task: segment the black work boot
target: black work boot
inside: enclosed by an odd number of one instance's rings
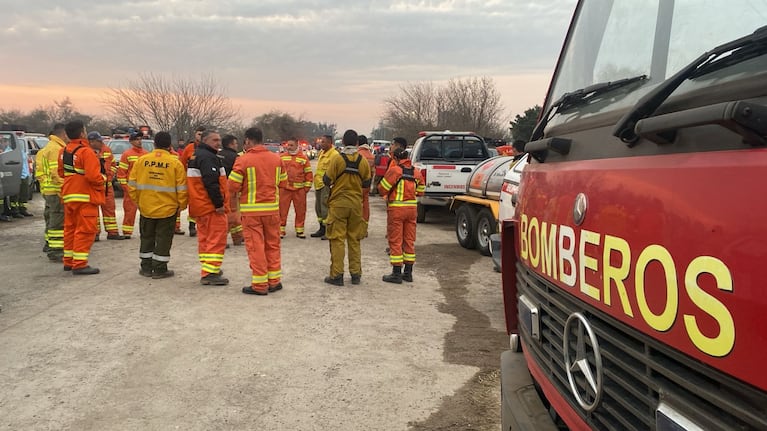
[[[412,271],[413,267],[413,263],[407,264],[407,262],[404,266],[404,271],[402,275],[402,280],[408,282],[412,282],[413,280]]]
[[[391,283],[400,284],[402,283],[402,266],[392,266],[392,273],[383,276],[383,281]]]
[[[339,274],[338,276],[332,277],[329,276],[325,277],[324,282],[330,284],[338,286],[344,286],[343,274]]]
[[[19,208],[19,212],[22,216],[26,217],[30,217],[34,216],[33,214],[28,211],[26,207],[20,206]]]
[[[142,258],[141,261],[141,267],[139,273],[141,276],[148,277],[152,277],[153,275],[153,263],[151,258]]]
[[[196,223],[194,222],[189,222],[189,236],[192,237],[196,237],[197,235]]]
[[[326,228],[324,223],[321,223],[319,229],[315,232],[310,235],[312,237],[318,238],[319,237],[324,237],[326,233]]]
[[[361,284],[361,274],[351,274],[351,281],[353,285],[357,285]]]

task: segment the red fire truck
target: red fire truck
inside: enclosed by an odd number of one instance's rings
[[[526,149],[532,157],[522,176],[513,219],[502,221],[503,292],[511,347],[501,357],[503,429],[694,430],[767,430],[767,286],[762,270],[767,262],[767,198],[763,189],[767,175],[767,4],[763,2],[702,2],[690,0],[579,0],[547,95],[541,118]]]

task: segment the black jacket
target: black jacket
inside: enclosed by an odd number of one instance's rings
[[[221,192],[219,180],[221,171],[224,167],[222,157],[218,155],[216,150],[202,143],[195,149],[194,157],[189,160],[189,167],[193,167],[200,170],[203,184],[215,208],[220,208],[224,206],[224,200]]]
[[[238,153],[234,150],[230,148],[226,147],[222,147],[222,148],[219,154],[222,158],[224,167],[226,171],[227,177],[228,177],[232,170],[236,159],[238,157]]]

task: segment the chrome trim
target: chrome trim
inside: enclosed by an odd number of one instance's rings
[[[596,336],[587,319],[583,314],[577,312],[571,314],[568,318],[564,328],[563,347],[565,367],[571,391],[579,405],[587,412],[593,412],[599,405],[603,392],[603,368],[600,350]],[[580,389],[576,383],[575,377],[578,373],[583,376],[588,386],[594,393],[592,402],[588,402],[589,395],[587,390],[583,397]],[[586,336],[589,340],[591,349],[587,353]],[[575,348],[571,345],[574,336]]]

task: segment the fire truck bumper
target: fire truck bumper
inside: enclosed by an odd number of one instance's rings
[[[536,390],[531,376],[528,370],[524,355],[507,349],[501,356],[501,415],[503,431],[550,430],[555,431],[558,430]]]

